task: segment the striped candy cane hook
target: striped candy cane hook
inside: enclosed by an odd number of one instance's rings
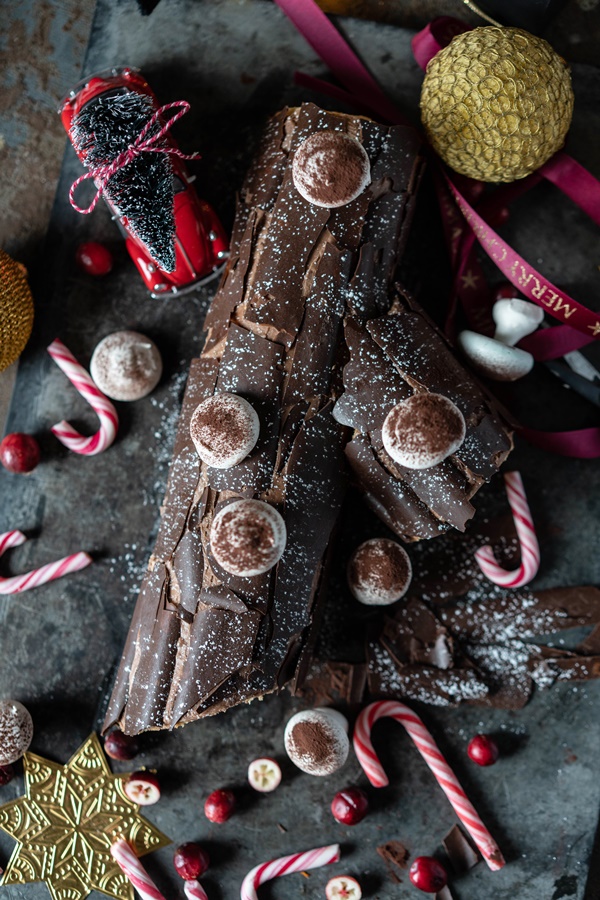
[[[88,566],[93,560],[86,552],[79,552],[63,558],[22,575],[4,578],[0,576],[0,595],[7,595],[20,593],[61,577],[72,572],[78,571]],[[23,544],[28,539],[21,531],[15,530],[0,534],[0,556],[9,549]]]
[[[115,439],[118,426],[118,417],[115,407],[97,387],[87,372],[63,343],[56,338],[46,349],[54,361],[65,374],[80,394],[92,407],[100,419],[100,430],[90,437],[81,436],[67,421],[63,421],[52,427],[52,432],[64,446],[81,455],[96,455],[109,447]]]
[[[516,472],[504,473],[504,478],[507,495],[514,521],[521,552],[521,563],[518,569],[509,572],[496,562],[493,549],[489,544],[475,551],[475,558],[482,572],[489,580],[502,587],[514,588],[523,586],[531,581],[538,572],[540,561],[540,549],[520,473]]]
[[[505,862],[500,850],[469,800],[455,775],[441,753],[434,740],[419,717],[404,704],[394,701],[378,701],[367,706],[360,714],[356,723],[353,740],[356,755],[371,784],[376,787],[384,787],[389,783],[384,770],[374,750],[370,735],[373,724],[382,717],[391,717],[403,725],[449,800],[458,817],[462,821],[491,870],[497,870],[503,867]]]
[[[275,859],[258,865],[247,874],[242,883],[240,895],[242,900],[258,900],[257,889],[262,883],[281,876],[331,864],[340,861],[340,846],[335,844]]]

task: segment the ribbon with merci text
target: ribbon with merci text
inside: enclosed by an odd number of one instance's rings
[[[558,290],[509,248],[484,221],[449,178],[444,175],[451,193],[462,198],[461,212],[472,210],[472,222],[480,219],[481,225],[473,232],[462,226],[453,213],[444,224],[454,269],[459,271],[467,287],[473,291],[473,300],[483,295],[477,279],[465,265],[468,260],[475,261],[474,236],[488,240],[501,261],[513,254],[506,274],[517,279],[519,290],[528,285],[533,300],[566,324],[542,330],[528,339],[533,340],[538,354],[535,358],[552,359],[570,350],[579,349],[600,336],[600,322],[593,312]],[[297,81],[346,101],[350,99],[363,109],[373,112],[384,120],[398,124],[407,124],[405,118],[392,106],[391,114],[388,101],[380,87],[331,22],[313,0],[275,0],[279,6],[343,85],[345,90],[304,75],[297,75]],[[542,432],[531,429],[521,429],[524,436],[539,447],[564,455],[587,458],[600,456],[600,428],[589,428],[566,432]],[[600,214],[600,207],[585,199],[588,192],[596,196],[600,189],[600,185],[594,177],[565,154],[561,154],[559,169],[547,163],[542,174],[562,189],[587,212],[591,209],[594,222]],[[469,28],[458,20],[447,19],[434,21],[412,40],[419,63],[424,69],[429,58],[454,36]],[[501,195],[504,199],[510,192],[528,190],[540,178],[536,173],[521,186],[504,188]],[[562,186],[568,170],[579,175],[576,185]],[[475,197],[482,186],[468,179],[463,180]],[[568,323],[575,309],[579,310],[578,330]]]
[[[111,177],[119,170],[130,164],[139,155],[144,152],[163,153],[175,155],[183,159],[200,159],[200,154],[195,153],[188,155],[183,153],[177,148],[168,144],[157,145],[175,123],[190,110],[190,105],[185,101],[177,101],[161,107],[153,114],[137,137],[128,148],[116,156],[110,164],[96,167],[79,177],[72,185],[69,192],[69,200],[74,209],[78,212],[86,215],[92,212],[100,199]],[[75,203],[74,194],[80,184],[91,177],[95,180],[97,191],[90,205],[86,208],[81,208]],[[166,112],[177,107],[180,111],[166,121],[156,133],[147,138],[147,134]]]

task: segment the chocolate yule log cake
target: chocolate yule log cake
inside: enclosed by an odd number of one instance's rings
[[[241,191],[227,270],[206,318],[206,344],[189,375],[157,541],[143,582],[105,722],[132,734],[148,729],[171,728],[278,690],[289,682],[298,687],[309,664],[323,598],[323,573],[346,488],[345,445],[363,426],[332,411],[342,392],[342,372],[350,350],[353,375],[347,391],[361,394],[360,379],[375,385],[365,447],[372,454],[377,445],[373,433],[410,393],[428,393],[429,383],[422,365],[432,367],[432,393],[448,391],[465,414],[451,401],[451,436],[433,433],[434,452],[443,458],[474,437],[479,422],[487,421],[487,457],[498,464],[510,445],[505,428],[468,374],[460,368],[463,387],[457,385],[458,363],[447,362],[452,374],[444,381],[429,353],[439,353],[430,324],[419,312],[404,314],[408,355],[419,342],[415,374],[385,332],[394,276],[406,242],[422,167],[419,138],[410,128],[382,126],[362,117],[329,113],[309,104],[279,113],[270,121],[259,153]],[[386,460],[383,475],[398,485],[392,516],[401,532],[410,537],[430,537],[463,519],[442,509],[439,499],[430,510],[427,489],[421,492]],[[485,467],[456,458],[440,478],[459,487],[447,493],[451,507],[466,503]],[[360,362],[356,349],[360,334],[374,344]],[[398,370],[388,389],[382,382],[387,366]],[[423,462],[420,448],[408,447],[418,462]],[[409,339],[413,315],[417,331]]]

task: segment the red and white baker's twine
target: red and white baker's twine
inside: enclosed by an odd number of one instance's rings
[[[20,593],[84,568],[88,566],[93,560],[86,552],[78,552],[21,575],[8,577],[0,577],[0,595],[7,595]],[[13,530],[0,535],[0,556],[9,549],[23,544],[28,539],[21,531]]]
[[[167,144],[155,146],[167,133],[177,120],[190,111],[190,105],[185,101],[177,101],[161,107],[153,114],[137,137],[128,148],[116,156],[110,164],[96,167],[79,177],[72,185],[69,192],[69,200],[74,209],[82,214],[88,214],[92,212],[97,204],[110,178],[120,169],[128,165],[141,153],[147,152],[173,154],[183,159],[196,159],[201,157],[199,153],[185,154],[175,147]],[[82,182],[90,178],[94,179],[97,188],[97,192],[89,206],[85,209],[78,206],[74,200],[74,195],[77,188]],[[179,112],[170,118],[157,133],[146,139],[146,135],[163,114],[174,108],[179,108]]]
[[[84,437],[65,420],[52,427],[52,432],[64,446],[81,455],[96,455],[109,447],[115,439],[118,427],[118,417],[115,407],[97,387],[87,372],[63,343],[56,338],[47,349],[53,360],[66,375],[77,390],[92,407],[100,419],[100,429],[91,437]]]
[[[360,714],[356,723],[353,740],[354,746],[359,762],[372,785],[376,787],[385,787],[389,782],[384,770],[374,750],[370,736],[374,722],[383,717],[391,717],[403,725],[448,798],[458,817],[465,826],[491,870],[501,869],[505,863],[501,851],[483,823],[433,739],[421,720],[410,708],[396,701],[378,701],[367,706]]]
[[[240,894],[241,900],[258,900],[257,888],[265,882],[281,876],[327,865],[338,862],[340,858],[340,845],[335,844],[275,859],[258,865],[247,874],[242,884]]]
[[[119,837],[111,846],[110,851],[113,858],[136,890],[144,900],[166,900],[152,880],[125,839]]]
[[[184,882],[184,891],[188,900],[208,900],[208,896],[203,888],[197,880],[189,880]]]
[[[487,578],[499,586],[510,588],[520,587],[530,582],[538,572],[540,561],[540,551],[531,514],[520,473],[516,472],[508,472],[504,476],[507,495],[514,521],[521,552],[521,563],[518,569],[509,571],[501,567],[496,561],[492,547],[487,545],[477,550],[475,556],[480,569]]]

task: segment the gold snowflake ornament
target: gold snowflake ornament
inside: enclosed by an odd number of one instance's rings
[[[2,879],[2,885],[45,881],[53,900],[82,900],[94,889],[118,900],[134,900],[133,888],[110,854],[110,846],[120,836],[129,842],[138,857],[169,843],[169,839],[139,814],[139,806],[126,797],[122,783],[128,776],[112,774],[96,734],[92,734],[63,767],[28,751],[24,756],[25,796],[0,807],[0,827],[18,842]]]

